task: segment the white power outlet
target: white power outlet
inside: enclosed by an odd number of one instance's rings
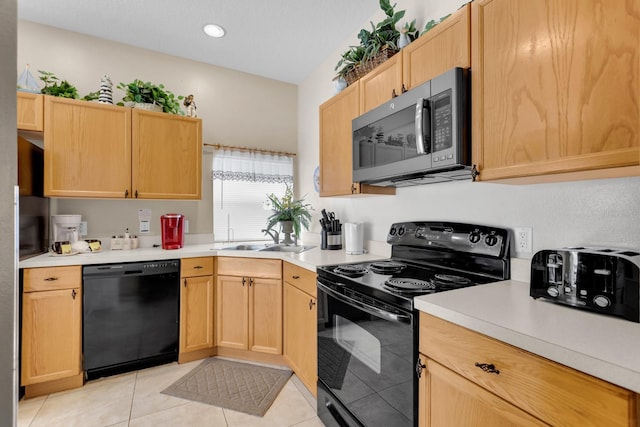
[[[532,227],[517,227],[514,229],[515,235],[515,252],[523,254],[532,254]]]
[[[81,221],[79,226],[78,229],[78,235],[81,236],[85,236],[88,234],[87,227],[87,222],[85,221]]]

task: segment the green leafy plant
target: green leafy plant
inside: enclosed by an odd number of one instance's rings
[[[177,96],[165,88],[164,84],[156,85],[149,82],[144,82],[136,78],[133,82],[127,84],[120,82],[116,88],[124,91],[125,95],[122,99],[123,102],[116,104],[124,107],[124,102],[146,103],[160,105],[165,113],[178,114],[183,115],[184,113],[181,109],[179,101],[184,99],[184,95]]]
[[[430,30],[450,16],[452,14],[448,14],[444,16],[438,21],[434,20],[432,20],[428,21],[425,25],[425,27],[421,35],[424,34]]]
[[[99,99],[100,92],[98,91],[94,91],[96,92],[91,92],[82,97],[82,100],[89,101],[93,101]]]
[[[287,184],[285,193],[280,199],[273,193],[267,195],[267,201],[270,206],[273,213],[267,218],[267,230],[271,229],[275,224],[281,221],[292,221],[295,236],[300,236],[301,228],[303,227],[308,230],[311,218],[311,212],[313,209],[311,205],[304,203],[304,198],[300,199],[294,199],[293,189]]]
[[[415,40],[418,36],[418,31],[415,26],[416,19],[415,21],[415,19],[409,23],[405,22],[404,26],[400,29],[400,33],[402,34],[406,34],[410,41],[411,42]]]
[[[337,73],[337,76],[343,77],[352,70],[360,63],[364,60],[365,56],[365,51],[364,47],[360,46],[350,46],[348,50],[343,53],[341,58],[334,69]]]
[[[398,40],[400,36],[400,32],[396,27],[397,23],[405,16],[405,10],[395,11],[396,4],[391,5],[390,0],[379,0],[380,7],[384,12],[386,17],[381,21],[376,24],[370,22],[371,26],[371,30],[361,29],[357,36],[361,43],[357,46],[350,46],[348,50],[341,55],[341,58],[334,69],[338,75],[343,77],[360,64],[366,61],[370,61],[380,52],[385,49],[389,49],[398,50]]]
[[[40,80],[44,82],[45,86],[41,89],[41,93],[52,96],[75,99],[79,97],[76,87],[72,85],[66,80],[60,80],[54,73],[42,70],[38,70],[40,76]]]

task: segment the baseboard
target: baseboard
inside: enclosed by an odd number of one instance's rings
[[[74,376],[46,382],[28,385],[24,386],[25,394],[25,398],[31,398],[39,396],[46,395],[56,392],[82,387],[84,384],[84,372]]]

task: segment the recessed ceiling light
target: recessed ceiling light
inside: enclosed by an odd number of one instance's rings
[[[203,27],[203,30],[208,36],[217,38],[222,37],[225,35],[225,30],[220,26],[216,24],[208,24]]]

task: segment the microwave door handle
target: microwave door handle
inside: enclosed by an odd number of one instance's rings
[[[415,111],[415,124],[416,144],[417,154],[425,154],[426,152],[424,133],[425,117],[428,121],[428,116],[425,116],[425,108],[425,102],[425,98],[419,98],[416,104]],[[427,127],[429,127],[429,123],[427,123]]]

